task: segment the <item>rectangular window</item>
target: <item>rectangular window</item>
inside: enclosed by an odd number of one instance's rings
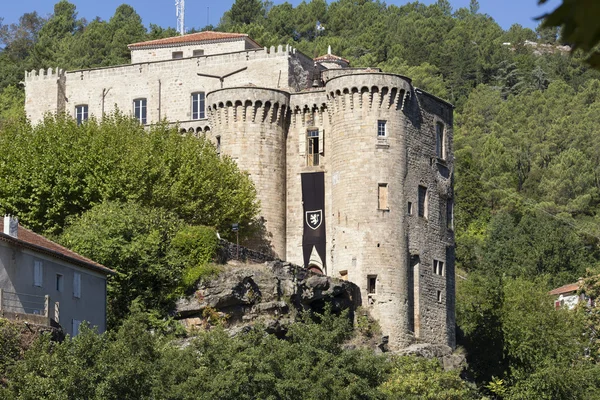
[[[134,115],[137,120],[142,124],[145,125],[147,122],[147,101],[144,97],[139,99],[135,99],[134,102]]]
[[[74,337],[78,335],[79,333],[81,322],[82,321],[78,320],[73,319],[72,322],[72,337]]]
[[[56,291],[61,292],[63,292],[63,285],[64,287],[63,280],[63,275],[61,274],[57,274],[56,277]]]
[[[197,92],[192,94],[192,120],[202,119],[206,118],[205,117],[205,92]]]
[[[433,262],[433,273],[441,276],[445,276],[444,263],[443,261],[435,260]]]
[[[437,301],[438,303],[442,303],[442,292],[439,290],[437,290]]]
[[[447,229],[453,230],[452,229],[454,228],[453,223],[453,203],[452,199],[447,199],[446,204],[446,219]]]
[[[309,130],[307,133],[307,166],[318,166],[319,164],[319,130]]]
[[[428,192],[426,187],[419,185],[418,188],[418,216],[426,218],[428,217]]]
[[[193,50],[193,56],[195,57],[199,56],[203,56],[204,54],[204,50],[202,49],[195,49],[197,50]]]
[[[73,297],[77,298],[81,298],[81,274],[78,272],[74,272],[73,279]]]
[[[368,275],[367,280],[367,290],[368,294],[376,294],[376,289],[377,275]]]
[[[378,138],[386,137],[387,136],[386,131],[386,121],[384,120],[380,120],[378,121],[377,130],[377,134]]]
[[[42,261],[34,261],[34,286],[41,287],[43,286],[43,266]]]
[[[88,120],[88,105],[77,105],[75,108],[75,113],[78,126],[79,125]]]
[[[177,52],[172,52],[172,59],[179,59],[183,58],[183,51],[175,51]]]
[[[441,159],[445,159],[445,137],[444,126],[443,124],[438,122],[436,125],[436,154],[437,158]]]
[[[407,209],[407,211],[408,215],[412,215],[413,211],[412,210],[412,202],[408,202]]]
[[[388,197],[388,184],[386,183],[380,183],[378,186],[378,209],[383,210],[389,210]]]
[[[218,136],[216,138],[216,151],[219,156],[221,153],[221,138],[222,137]]]

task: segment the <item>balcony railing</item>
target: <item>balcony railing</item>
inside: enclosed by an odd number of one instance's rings
[[[16,319],[30,321],[34,323],[46,325],[50,326],[52,320],[59,324],[60,322],[59,314],[60,314],[59,302],[55,302],[52,307],[51,299],[49,295],[42,296],[8,291],[0,288],[0,316],[11,319]]]

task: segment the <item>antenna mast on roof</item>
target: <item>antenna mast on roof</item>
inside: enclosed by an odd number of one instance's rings
[[[180,34],[181,35],[185,35],[184,16],[185,0],[175,0],[176,9],[177,23],[177,30]]]

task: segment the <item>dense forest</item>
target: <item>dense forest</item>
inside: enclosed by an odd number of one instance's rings
[[[476,0],[467,8],[453,9],[447,0],[428,5],[416,2],[398,6],[367,0],[310,1],[294,6],[258,0],[237,0],[218,25],[196,28],[247,33],[263,46],[290,44],[311,57],[326,54],[328,46],[356,67],[368,66],[412,77],[414,85],[452,102],[456,106],[454,123],[458,345],[468,358],[463,374],[444,372],[436,362],[379,356],[359,350],[344,350],[341,344],[353,330],[344,320],[327,314],[293,329],[284,341],[256,333],[231,339],[218,330],[201,335],[191,347],[178,348],[168,342],[178,331],[165,316],[171,302],[203,276],[219,272],[209,261],[214,250],[213,230],[228,226],[233,220],[252,227],[259,209],[252,183],[227,157],[219,158],[210,142],[182,136],[162,125],[146,131],[120,114],[79,126],[67,116],[48,116],[42,124],[31,128],[24,115],[23,71],[51,67],[76,69],[129,63],[128,43],[177,35],[173,28],[145,27],[132,6],[120,5],[110,21],[79,19],[74,5],[62,0],[47,20],[33,12],[22,16],[18,24],[0,26],[0,211],[18,214],[22,223],[120,272],[110,285],[110,332],[100,336],[88,331],[57,346],[42,340],[20,355],[8,328],[0,325],[0,395],[10,398],[298,398],[298,390],[307,398],[406,398],[588,399],[599,398],[600,374],[599,314],[597,310],[555,311],[548,290],[585,277],[588,294],[598,293],[600,266],[600,73],[586,64],[584,52],[566,52],[559,28],[528,29],[516,24],[504,31],[490,16],[481,14]]]

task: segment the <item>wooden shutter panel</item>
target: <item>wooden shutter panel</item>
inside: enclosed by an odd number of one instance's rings
[[[320,129],[319,129],[318,133],[319,143],[319,153],[320,155],[324,155],[324,130]]]
[[[43,269],[42,262],[40,261],[34,261],[34,286],[42,287],[43,277]]]
[[[77,298],[81,298],[81,274],[77,272],[74,272],[73,281],[73,296]]]

